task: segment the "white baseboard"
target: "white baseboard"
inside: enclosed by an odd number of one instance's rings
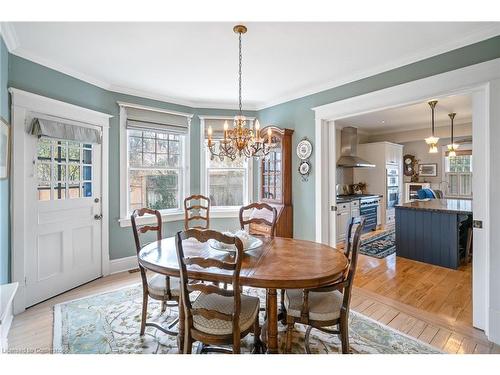
[[[0,354],[8,350],[8,335],[11,324],[13,320],[13,300],[16,293],[18,287],[18,283],[12,283],[10,284],[5,284],[0,286],[0,302],[1,306],[0,311]]]
[[[132,256],[116,259],[110,261],[110,266],[109,268],[110,274],[113,274],[138,268],[138,264],[137,257],[136,255]]]

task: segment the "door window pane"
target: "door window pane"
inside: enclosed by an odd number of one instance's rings
[[[75,142],[60,141],[42,138],[38,140],[37,153],[38,162],[36,167],[38,184],[38,200],[56,200],[72,198],[88,197],[92,197],[92,145]]]

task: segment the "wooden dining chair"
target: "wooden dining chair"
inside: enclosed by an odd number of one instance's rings
[[[286,321],[287,325],[286,342],[286,352],[290,353],[291,349],[293,331],[295,323],[308,325],[305,336],[305,344],[306,352],[310,353],[309,339],[312,328],[328,333],[340,335],[342,352],[344,354],[349,353],[349,347],[348,324],[351,295],[360,244],[360,238],[365,219],[361,217],[352,218],[348,226],[347,234],[350,248],[348,260],[348,267],[341,281],[324,288],[298,290],[285,290],[285,306],[287,310]],[[334,325],[338,326],[336,330],[326,328]]]
[[[185,198],[184,201],[184,207],[185,215],[184,226],[185,230],[192,229],[209,229],[210,223],[210,204],[211,206],[210,198],[202,195],[192,195]],[[204,225],[189,225],[193,221],[200,221],[204,222]]]
[[[178,306],[180,291],[180,283],[178,278],[171,277],[156,273],[151,277],[147,277],[146,271],[139,263],[143,289],[143,301],[141,321],[140,336],[144,335],[146,326],[152,326],[159,329],[168,334],[176,334],[160,326],[156,323],[150,323],[146,321],[147,315],[148,301],[149,297],[161,301],[161,313],[165,311],[167,306]],[[148,232],[156,232],[156,241],[162,240],[162,223],[160,211],[144,208],[134,210],[131,216],[132,227],[136,246],[137,257],[142,247],[140,236]],[[137,218],[142,217],[147,214],[154,215],[156,219],[156,225],[138,225]],[[167,327],[170,329],[177,323],[178,319],[176,319]],[[169,304],[167,302],[174,302]]]
[[[242,230],[245,229],[245,225],[249,225],[248,233],[253,234],[260,234],[264,233],[270,237],[274,237],[276,232],[277,212],[276,208],[266,203],[260,202],[256,202],[240,208],[239,216],[240,226]],[[256,232],[252,230],[252,225],[258,224],[260,230]],[[246,220],[245,216],[245,212],[247,212],[250,211],[250,215]]]
[[[198,341],[204,344],[202,351],[211,352],[240,353],[240,340],[250,332],[254,332],[254,342],[255,348],[260,348],[259,303],[259,298],[242,294],[240,286],[240,273],[243,255],[243,245],[239,238],[225,235],[217,231],[192,229],[177,233],[176,244],[181,280],[181,302],[185,315],[185,332],[183,353],[187,354],[191,353],[193,342]],[[204,242],[213,239],[228,244],[236,245],[236,254],[228,255],[224,258],[217,257],[204,257],[200,255],[184,255],[183,241],[191,238]],[[187,267],[193,267],[198,270],[210,268],[211,270],[218,269],[219,277],[222,273],[226,276],[218,282],[207,284],[207,280],[198,274],[194,280]],[[229,275],[233,289],[226,289],[219,287],[221,282],[229,282]],[[191,303],[190,292],[200,292],[195,300]],[[214,346],[218,345],[232,345],[232,350]]]
[[[277,209],[269,204],[262,202],[255,202],[240,208],[239,215],[240,227],[243,231],[248,224],[248,233],[255,235],[263,235],[274,238],[276,230],[277,215]],[[284,318],[285,307],[284,304],[284,290],[280,290],[281,302],[280,306],[282,312],[280,319]],[[245,219],[245,212],[247,212],[250,211],[248,219]],[[258,230],[253,230],[255,225],[258,225]],[[267,289],[266,291],[266,302],[267,300]],[[264,307],[262,310],[265,311]]]

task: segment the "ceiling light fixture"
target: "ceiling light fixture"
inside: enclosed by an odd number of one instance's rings
[[[454,142],[454,119],[456,115],[456,113],[449,113],[448,116],[450,117],[451,121],[451,143],[447,145],[448,151],[448,156],[451,157],[455,157],[456,155],[456,150],[458,149],[459,145],[455,143]]]
[[[435,136],[435,120],[434,115],[436,104],[438,103],[437,99],[432,101],[427,102],[431,108],[431,117],[432,133],[430,137],[426,138],[425,139],[426,144],[430,145],[429,153],[437,153],[438,151],[437,144],[439,140],[439,138]]]
[[[212,139],[213,131],[211,127],[208,128],[208,148],[211,154],[212,159],[216,157],[223,161],[226,157],[232,160],[244,156],[247,158],[252,157],[259,158],[267,155],[272,147],[272,130],[269,128],[267,132],[267,142],[260,136],[260,125],[257,119],[255,123],[255,130],[247,127],[247,121],[242,111],[242,35],[248,31],[245,25],[236,25],[232,30],[238,34],[239,44],[239,108],[238,115],[234,117],[233,126],[230,128],[227,121],[224,122],[224,126],[223,139],[217,142]]]

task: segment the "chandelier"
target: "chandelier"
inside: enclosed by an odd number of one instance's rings
[[[434,127],[435,129],[434,118],[434,113],[436,105],[439,102],[435,100],[433,101],[429,101],[428,103],[431,108],[432,115],[431,119],[432,127],[432,133],[430,137],[426,138],[425,139],[426,144],[430,145],[429,153],[437,153],[438,151],[437,144],[439,140],[439,138],[435,136]]]
[[[447,145],[448,151],[448,156],[453,157],[457,156],[456,155],[456,150],[458,149],[459,145],[455,143],[454,142],[454,119],[456,115],[456,113],[449,113],[448,116],[450,117],[451,121],[451,143]]]
[[[210,125],[207,130],[208,138],[208,148],[211,154],[211,159],[218,158],[222,161],[226,158],[232,160],[243,156],[247,158],[253,157],[258,158],[266,156],[272,147],[272,130],[269,128],[267,132],[267,142],[261,137],[259,120],[256,120],[254,129],[247,127],[247,119],[243,116],[242,107],[242,35],[248,31],[245,25],[235,25],[233,31],[238,34],[239,44],[239,113],[234,118],[231,128],[226,120],[224,123],[223,139],[217,140],[212,140],[213,130]]]

